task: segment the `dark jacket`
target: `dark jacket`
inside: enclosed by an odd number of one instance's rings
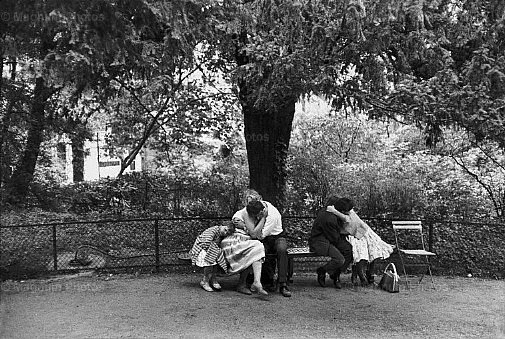
[[[315,220],[314,220],[309,241],[309,245],[314,241],[326,241],[336,246],[340,238],[340,231],[342,227],[342,223],[340,219],[335,215],[331,213],[326,211],[326,208],[323,208],[318,214]]]

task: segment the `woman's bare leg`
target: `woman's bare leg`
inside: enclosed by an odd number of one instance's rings
[[[268,295],[268,294],[263,288],[261,282],[261,277],[262,263],[261,261],[257,261],[252,264],[254,279],[254,281],[251,287],[251,291],[256,292],[257,292],[262,295]]]

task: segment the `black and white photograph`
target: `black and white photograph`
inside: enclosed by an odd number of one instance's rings
[[[318,338],[462,338],[505,339],[505,0],[0,0],[0,338],[168,338],[265,339]]]

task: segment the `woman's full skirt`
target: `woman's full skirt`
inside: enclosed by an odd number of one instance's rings
[[[253,264],[251,263],[264,259],[265,255],[264,245],[258,240],[251,239],[251,236],[236,232],[235,233],[223,239],[220,245],[224,253],[224,255],[229,264],[229,269],[228,273],[232,274],[240,272]]]
[[[362,260],[367,260],[365,261],[371,262],[376,259],[385,259],[389,257],[393,251],[393,247],[389,244],[385,242],[370,228],[365,235],[360,239],[353,236],[348,236],[347,240],[351,243],[353,250],[353,262],[356,263]]]

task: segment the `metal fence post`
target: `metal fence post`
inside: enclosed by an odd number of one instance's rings
[[[158,274],[159,270],[160,263],[159,248],[159,221],[157,218],[155,221],[154,227],[154,231],[155,251],[155,257],[156,271]]]
[[[431,253],[433,250],[433,222],[431,222],[429,223],[428,236],[428,248]]]
[[[56,230],[56,225],[53,225],[52,228],[52,234],[53,260],[53,267],[56,272],[58,270],[57,259],[57,246],[56,239],[57,235]]]

